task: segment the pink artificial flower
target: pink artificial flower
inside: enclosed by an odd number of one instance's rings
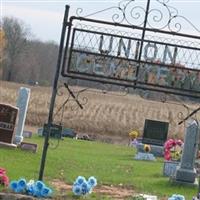
[[[173,147],[174,141],[173,139],[170,139],[166,141],[164,147],[167,149],[169,149]]]
[[[176,145],[182,146],[183,144],[183,143],[180,139],[179,140],[178,139],[176,143],[178,144]]]
[[[6,174],[6,170],[4,168],[0,168],[0,174]]]
[[[165,160],[171,160],[171,156],[170,151],[171,150],[174,148],[176,148],[177,145],[181,147],[183,146],[183,142],[180,140],[178,140],[170,139],[166,141],[164,145],[164,156]]]

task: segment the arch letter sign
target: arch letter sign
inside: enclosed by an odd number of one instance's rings
[[[89,18],[78,17],[72,16],[69,21],[70,26],[68,30],[67,43],[65,52],[67,59],[63,61],[62,75],[78,79],[82,79],[96,81],[104,83],[113,84],[156,91],[200,98],[200,36],[188,35],[182,33],[160,29],[137,26],[120,23],[97,20]]]

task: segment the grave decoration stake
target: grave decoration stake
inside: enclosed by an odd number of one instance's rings
[[[92,193],[93,188],[97,185],[97,181],[95,177],[91,176],[88,180],[84,179],[86,178],[82,176],[78,176],[75,181],[72,188],[73,193],[77,196],[87,195],[88,194]]]

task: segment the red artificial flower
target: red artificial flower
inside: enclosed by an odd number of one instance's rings
[[[169,150],[168,152],[166,152],[164,156],[165,160],[169,160],[168,161],[172,158],[171,157]]]
[[[9,184],[9,180],[8,176],[4,175],[6,174],[1,175],[0,173],[0,184],[4,186],[8,186]]]

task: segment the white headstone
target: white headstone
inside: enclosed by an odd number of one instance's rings
[[[19,108],[18,121],[16,132],[14,143],[16,144],[20,144],[23,140],[23,133],[24,127],[27,111],[30,95],[30,90],[29,88],[21,87],[19,91],[19,94],[17,102],[17,107]]]

